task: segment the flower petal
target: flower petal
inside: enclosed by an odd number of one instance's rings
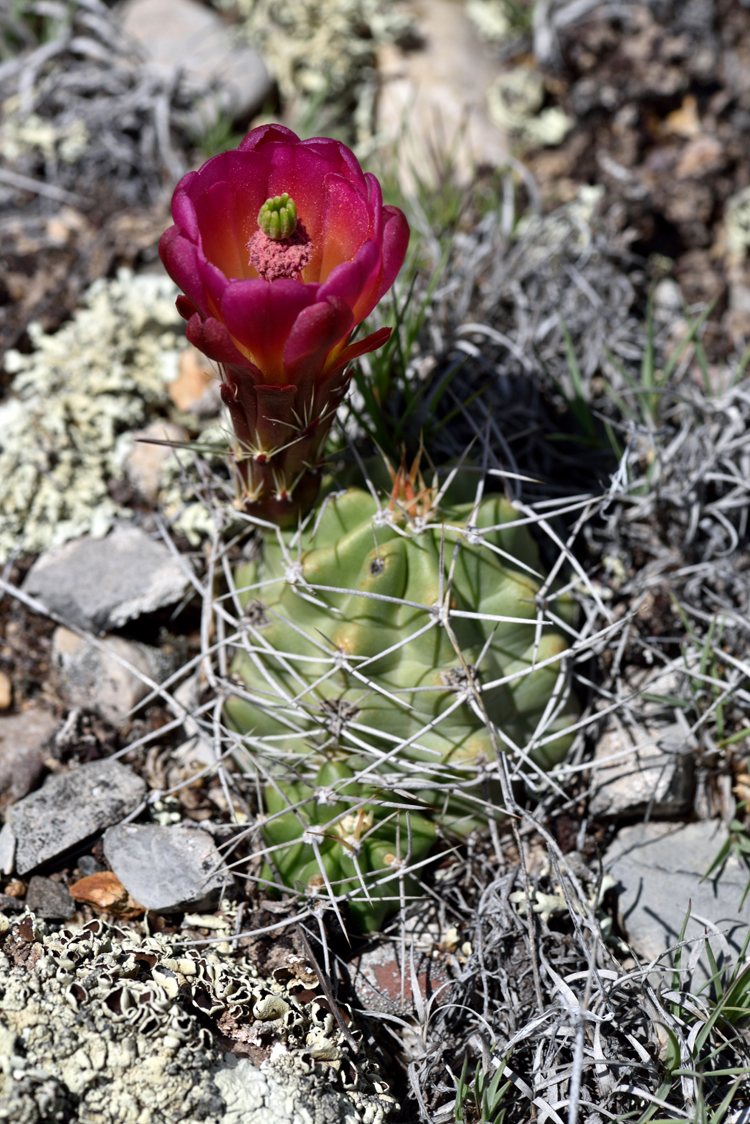
[[[375,350],[387,342],[393,332],[391,327],[382,327],[364,338],[349,345],[342,350],[337,358],[337,362],[344,366],[360,356]]]
[[[293,381],[299,388],[297,407],[304,426],[314,421],[327,404],[325,367],[332,362],[332,357],[347,338],[354,325],[351,309],[343,299],[334,296],[318,302],[300,314],[290,335],[284,354],[284,366],[289,381]]]
[[[366,173],[364,177],[367,185],[367,197],[371,220],[369,237],[379,245],[381,245],[383,225],[383,213],[382,192],[380,184],[376,177],[370,173]]]
[[[207,305],[206,296],[199,269],[197,248],[194,243],[180,235],[178,226],[172,226],[165,231],[159,242],[159,255],[167,272],[194,305],[206,315],[209,311]]]
[[[203,320],[197,312],[186,324],[186,334],[188,341],[201,351],[210,359],[216,362],[241,366],[262,379],[262,373],[256,368],[237,350],[225,326],[213,317]]]
[[[359,249],[367,239],[370,222],[366,199],[355,187],[341,176],[331,174],[326,181],[325,215],[321,238],[323,251],[317,279],[324,282],[335,267],[344,261],[352,261]]]
[[[383,211],[385,222],[382,241],[382,273],[374,304],[378,302],[384,294],[393,284],[403,263],[407,251],[410,233],[408,223],[403,213],[397,208],[390,206],[384,206]]]
[[[281,383],[290,381],[285,377],[283,358],[285,346],[298,317],[315,299],[318,287],[283,279],[271,282],[258,279],[230,282],[223,296],[221,306],[222,318],[232,336],[247,350],[253,361],[263,372],[265,382]]]
[[[179,227],[182,234],[192,240],[196,240],[198,236],[198,226],[193,201],[189,193],[191,185],[197,176],[197,171],[192,171],[181,180],[173,195],[171,207],[174,220]]]
[[[366,178],[354,153],[342,142],[330,138],[320,137],[315,137],[300,143],[320,155],[332,164],[335,171],[355,182],[362,192],[366,195]]]
[[[376,302],[375,296],[381,263],[381,257],[379,247],[369,239],[358,250],[353,261],[344,262],[335,267],[320,289],[318,299],[330,296],[336,296],[344,299],[352,310],[355,324],[360,323],[369,313]]]
[[[300,143],[299,138],[292,130],[280,124],[270,123],[256,127],[250,131],[238,147],[242,152],[255,150],[275,141],[282,141],[288,144]]]
[[[190,320],[192,316],[198,312],[198,310],[188,298],[182,295],[178,295],[175,302],[177,310],[181,317],[186,320]]]
[[[329,162],[302,144],[292,145],[275,143],[267,146],[264,150],[270,161],[271,166],[267,182],[268,197],[288,192],[295,201],[298,218],[304,225],[313,242],[313,260],[304,272],[305,280],[318,282],[319,278],[319,263],[323,254],[324,222],[327,195],[326,186],[327,178],[336,172]]]
[[[224,180],[215,184],[197,199],[195,208],[201,235],[202,248],[208,261],[219,269],[228,278],[243,278],[247,252],[242,253],[241,237],[236,208],[236,194],[234,186]]]

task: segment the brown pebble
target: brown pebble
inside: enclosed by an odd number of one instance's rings
[[[0,710],[8,710],[12,703],[12,684],[10,679],[5,672],[0,671]]]
[[[6,885],[4,892],[8,896],[16,898],[22,898],[25,896],[27,889],[27,883],[19,879],[14,879]]]

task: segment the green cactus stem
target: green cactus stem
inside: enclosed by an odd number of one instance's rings
[[[262,557],[235,572],[245,643],[237,651],[231,670],[243,689],[225,703],[226,720],[244,739],[236,754],[250,767],[262,755],[265,769],[282,778],[289,765],[314,783],[315,771],[328,762],[344,763],[359,782],[387,788],[403,802],[410,798],[427,807],[432,822],[460,836],[503,816],[497,759],[500,749],[528,775],[548,770],[565,757],[579,710],[560,658],[568,646],[564,633],[536,603],[543,580],[536,543],[510,503],[497,494],[479,504],[444,504],[436,511],[433,493],[403,479],[390,504],[380,506],[369,492],[354,488],[328,498],[302,531],[266,535]],[[294,855],[276,856],[277,867],[286,885],[309,882],[312,858],[297,845]],[[569,596],[547,592],[557,619],[572,626],[576,608]]]
[[[350,915],[363,931],[378,930],[403,893],[408,896],[416,891],[415,879],[407,873],[399,877],[399,872],[426,857],[435,840],[435,826],[418,812],[402,810],[403,801],[395,801],[376,787],[357,784],[351,769],[341,761],[326,763],[316,776],[314,788],[304,783],[269,785],[265,792],[266,810],[263,832],[269,856],[260,876],[273,883],[275,871],[286,885],[312,894],[325,893],[329,886],[335,895],[348,895]]]

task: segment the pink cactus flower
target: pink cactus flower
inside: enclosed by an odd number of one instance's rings
[[[383,205],[379,181],[371,174],[364,174],[352,152],[341,142],[321,137],[302,141],[286,127],[274,124],[253,129],[237,149],[217,156],[179,181],[172,200],[173,225],[162,235],[159,251],[166,270],[184,292],[176,304],[187,321],[187,339],[218,364],[222,377],[221,395],[230,412],[236,436],[234,454],[242,508],[260,518],[289,527],[313,505],[317,494],[326,438],[336,410],[349,386],[351,361],[385,343],[391,332],[387,327],[351,344],[352,331],[366,318],[393,283],[404,260],[409,237],[408,224],[400,209]]]

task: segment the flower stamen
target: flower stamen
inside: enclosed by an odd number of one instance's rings
[[[262,279],[270,281],[281,279],[302,280],[302,271],[309,263],[312,257],[312,242],[303,223],[298,221],[296,206],[293,199],[286,192],[281,195],[269,198],[260,209],[258,216],[258,230],[247,243],[250,264],[255,268]]]

